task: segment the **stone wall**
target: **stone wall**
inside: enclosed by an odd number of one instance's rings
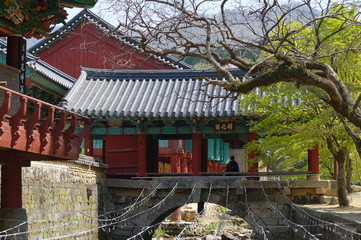
[[[316,210],[305,207],[298,206],[297,211],[293,211],[293,221],[297,222],[305,226],[307,230],[315,234],[319,240],[340,239],[348,240],[349,239],[360,239],[359,233],[361,232],[361,224],[356,221],[347,219],[341,215],[337,214],[337,213],[317,211]],[[298,240],[304,239],[301,232],[301,234],[293,234],[293,239]],[[352,216],[352,213],[349,214]]]
[[[27,168],[23,168],[23,208],[26,209],[28,217],[28,235],[29,239],[42,239],[60,236],[69,236],[61,239],[98,239],[98,202],[99,192],[97,183],[102,180],[102,167],[91,158],[83,156],[78,161],[68,162],[64,161],[40,162],[32,162],[32,166]]]

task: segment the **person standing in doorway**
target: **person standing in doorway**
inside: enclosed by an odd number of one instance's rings
[[[239,172],[239,168],[238,164],[235,160],[234,156],[231,156],[230,161],[227,165],[226,170],[226,172]]]

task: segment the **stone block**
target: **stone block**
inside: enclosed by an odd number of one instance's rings
[[[327,188],[329,185],[329,181],[327,180],[323,180],[319,181],[315,180],[299,180],[295,181],[289,181],[289,187],[293,189],[294,188]]]

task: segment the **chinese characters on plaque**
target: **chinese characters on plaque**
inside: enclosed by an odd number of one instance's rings
[[[222,123],[215,123],[214,126],[214,130],[217,131],[230,131],[234,130],[234,123],[232,122],[224,122]]]

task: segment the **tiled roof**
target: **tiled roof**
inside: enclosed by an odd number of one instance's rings
[[[70,76],[56,68],[43,61],[37,57],[27,52],[27,66],[33,69],[37,72],[48,78],[58,84],[66,88],[71,88],[74,83],[76,79]],[[2,39],[0,39],[0,51],[1,51],[5,54],[6,54],[7,48],[7,42]]]
[[[36,54],[54,43],[62,38],[67,34],[72,31],[78,24],[87,19],[90,23],[94,24],[106,34],[112,33],[109,35],[114,38],[119,40],[122,44],[130,46],[136,50],[140,50],[140,42],[132,38],[123,38],[124,34],[120,31],[115,29],[115,27],[87,9],[84,9],[74,17],[68,21],[66,26],[59,28],[56,35],[52,38],[44,39],[33,46],[29,49],[29,53]],[[183,62],[179,61],[172,57],[161,57],[150,54],[149,55],[170,66],[179,69],[193,69],[193,67]]]
[[[82,74],[73,87],[65,97],[62,102],[62,106],[69,110],[82,114],[90,116],[133,117],[142,117],[157,118],[161,117],[170,118],[207,117],[229,117],[241,115],[238,110],[239,106],[239,102],[236,96],[232,95],[226,99],[222,97],[228,96],[229,92],[218,86],[210,85],[204,86],[207,79],[216,79],[228,81],[219,76],[212,70],[139,70],[135,71],[123,70],[104,70],[83,68]],[[237,78],[241,78],[244,73],[239,70],[231,70],[232,74]]]

